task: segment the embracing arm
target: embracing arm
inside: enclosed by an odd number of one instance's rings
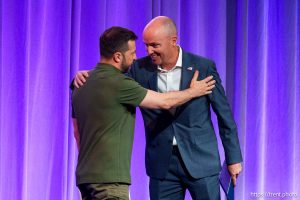
[[[72,118],[74,131],[74,135],[78,149],[79,151],[80,147],[80,136],[78,128],[77,119],[76,118]]]
[[[177,91],[164,93],[159,93],[154,91],[148,90],[146,95],[142,102],[141,102],[140,106],[143,107],[151,109],[169,109],[173,107],[176,107],[183,104],[188,101],[196,97],[198,97],[209,94],[211,93],[211,91],[214,87],[215,80],[214,82],[212,75],[202,80],[198,81],[197,80],[199,73],[197,70],[194,74],[194,75],[189,88],[185,90],[181,91]]]
[[[83,71],[78,71],[75,76],[72,82],[70,87],[72,88],[70,89],[74,89],[74,87],[78,88],[82,86],[86,81],[86,78],[89,76],[88,73],[90,71],[86,70],[81,70]]]

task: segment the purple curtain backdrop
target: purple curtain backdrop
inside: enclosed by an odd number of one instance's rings
[[[241,145],[244,158],[244,171],[239,177],[236,193],[236,199],[266,199],[265,193],[281,193],[285,195],[300,194],[300,122],[300,83],[299,79],[300,53],[300,6],[299,0],[278,1],[246,0],[152,0],[104,0],[100,1],[84,0],[67,0],[63,1],[45,0],[0,0],[0,7],[0,137],[0,199],[45,200],[79,200],[79,193],[75,185],[74,173],[76,164],[77,154],[70,117],[70,92],[68,86],[76,71],[80,69],[90,69],[99,61],[98,37],[107,28],[114,25],[123,26],[134,30],[139,36],[137,43],[139,57],[146,55],[141,35],[144,26],[155,16],[166,15],[174,19],[178,26],[179,34],[179,44],[186,50],[215,60],[229,99],[238,126]],[[148,187],[148,179],[145,173],[144,158],[145,141],[142,118],[138,109],[136,124],[131,173],[132,177],[131,196],[133,200],[149,200]],[[221,158],[224,158],[222,146],[220,143]],[[290,196],[284,199],[294,199]]]

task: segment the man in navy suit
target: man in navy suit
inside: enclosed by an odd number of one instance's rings
[[[175,23],[170,18],[163,16],[159,16],[150,21],[146,26],[143,32],[143,40],[146,46],[148,56],[137,60],[130,69],[129,75],[142,86],[148,89],[160,92],[176,91],[186,89],[189,85],[195,71],[199,70],[199,80],[212,74],[216,82],[216,86],[210,95],[200,97],[194,99],[175,109],[165,110],[153,110],[141,108],[144,121],[146,136],[146,169],[147,173],[150,178],[150,196],[151,200],[180,200],[184,199],[187,188],[194,200],[215,200],[220,199],[220,194],[218,178],[221,167],[216,136],[211,119],[210,105],[218,117],[219,134],[221,138],[225,153],[226,162],[234,184],[238,175],[242,169],[241,165],[242,157],[237,132],[237,128],[232,115],[220,78],[213,61],[184,51],[177,44],[178,37]],[[82,78],[82,74],[76,74],[80,76],[75,78],[76,85],[80,83]]]

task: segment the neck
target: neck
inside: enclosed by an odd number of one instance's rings
[[[170,59],[165,63],[161,65],[162,68],[166,70],[170,70],[176,65],[179,55],[179,48],[177,45],[174,50],[175,51],[172,51],[170,55]]]
[[[118,63],[114,62],[114,60],[101,57],[100,62],[100,63],[112,65],[112,66],[121,71],[122,71],[121,67]]]

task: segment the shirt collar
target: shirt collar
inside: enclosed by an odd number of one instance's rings
[[[178,46],[179,48],[179,55],[175,66],[180,67],[182,67],[182,50],[180,46]]]
[[[179,55],[176,63],[174,67],[170,70],[169,71],[171,71],[175,69],[176,68],[182,68],[182,50],[180,46],[178,46],[179,48]],[[163,72],[169,72],[166,70],[162,68],[162,67],[158,65],[158,67],[157,65],[158,71]]]

